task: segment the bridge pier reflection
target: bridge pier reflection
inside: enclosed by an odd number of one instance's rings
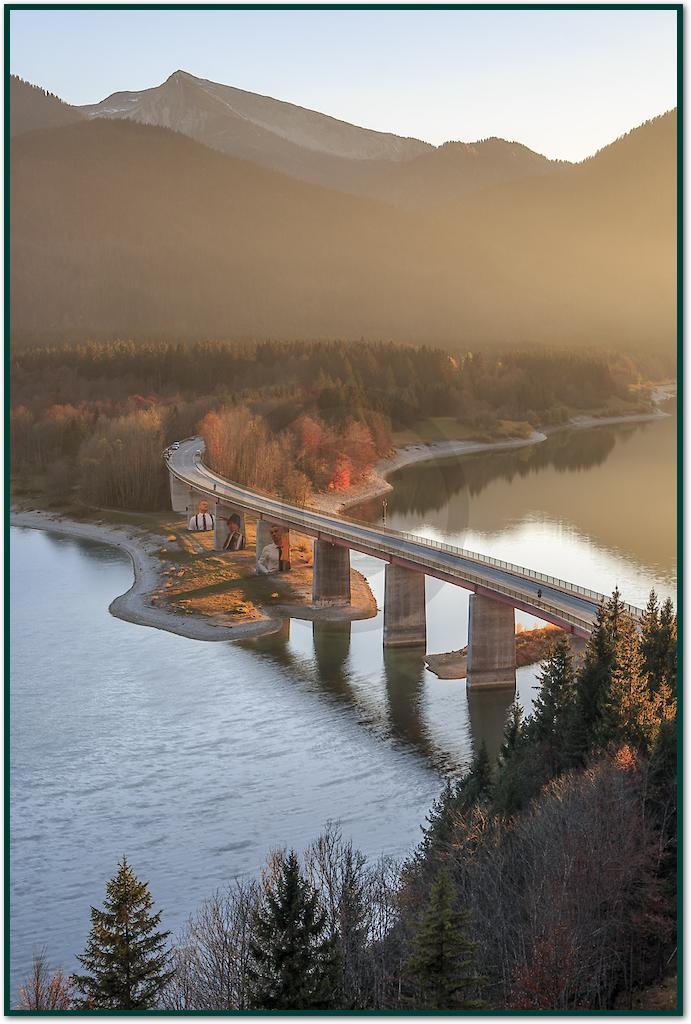
[[[348,665],[351,643],[351,623],[320,622],[316,620],[312,624],[312,638],[315,663],[320,685],[334,696],[353,704],[357,702],[349,681]]]
[[[434,747],[422,713],[425,679],[425,664],[420,650],[384,647],[383,660],[391,733],[397,738],[414,747],[422,754],[428,757],[433,753]]]
[[[507,688],[472,689],[468,686],[467,691],[468,717],[474,750],[476,754],[484,741],[490,761],[494,762],[499,753],[503,740],[505,726],[508,712],[515,698],[515,694]]]

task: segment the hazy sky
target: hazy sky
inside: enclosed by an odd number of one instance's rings
[[[297,103],[363,126],[441,143],[450,139],[472,141],[493,135],[521,142],[551,157],[581,159],[643,121],[676,105],[676,12],[663,10],[575,11],[319,11],[225,10],[119,10],[20,10],[11,12],[11,71],[75,104],[95,102],[118,90],[138,90],[159,84],[178,68],[204,78]]]

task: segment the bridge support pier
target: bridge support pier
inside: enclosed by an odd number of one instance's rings
[[[512,606],[478,594],[472,594],[470,598],[469,613],[467,669],[467,684],[470,689],[516,687],[515,622],[515,614]]]
[[[184,515],[188,520],[197,513],[200,501],[206,501],[209,506],[209,512],[215,516],[216,510],[213,502],[206,493],[199,491],[188,485],[183,483],[171,474],[169,476],[170,482],[171,504],[173,511]]]
[[[256,525],[256,568],[257,574],[266,574],[270,572],[287,571],[291,568],[290,553],[290,532],[287,528],[258,519]]]
[[[187,515],[188,511],[193,505],[195,493],[189,485],[183,483],[176,477],[169,473],[170,484],[171,504],[173,511]]]
[[[236,551],[245,547],[245,540],[246,528],[244,511],[240,508],[227,503],[218,501],[213,509],[214,515],[214,550],[219,551]]]
[[[320,606],[348,606],[351,602],[350,575],[350,549],[321,540],[315,540],[314,545],[313,586],[313,603]]]
[[[383,647],[402,647],[426,645],[425,573],[388,563],[385,568],[385,585]]]

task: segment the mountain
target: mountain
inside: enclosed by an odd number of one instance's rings
[[[43,128],[61,126],[82,120],[87,116],[79,108],[66,104],[56,96],[13,75],[10,78],[10,136],[13,137],[25,132]]]
[[[415,211],[321,187],[221,154],[176,132],[123,120],[95,120],[20,136],[13,142],[10,167],[11,235],[11,320],[13,340],[75,338],[341,337],[394,338],[465,348],[531,344],[675,347],[676,229],[676,112],[672,112],[632,132],[580,166],[566,165],[540,177],[487,187],[436,211]]]
[[[491,138],[473,143],[449,142],[405,162],[372,169],[358,184],[357,191],[402,206],[414,209],[433,209],[466,197],[479,190],[496,185],[545,175],[564,166],[564,162],[552,161],[520,144],[496,138]]]
[[[565,165],[559,173],[481,191],[446,210],[450,222],[462,223],[468,238],[472,238],[478,267],[485,266],[504,302],[523,313],[516,320],[526,338],[538,335],[604,345],[610,343],[654,349],[658,345],[674,346],[676,338],[677,258],[677,111],[671,111],[640,126],[579,165]]]
[[[99,103],[80,108],[90,117],[131,120],[173,129],[226,154],[252,161],[302,180],[411,207],[435,206],[487,185],[547,173],[556,164],[518,144],[492,139],[472,144],[450,143],[438,148],[421,141],[365,129],[289,103],[198,78],[178,70],[160,86],[137,92],[118,92]]]
[[[197,78],[183,71],[177,71],[160,86],[138,92],[115,93],[99,103],[81,108],[87,116],[134,120],[146,124],[171,128],[229,155],[250,160],[305,180],[345,188],[361,174],[363,164],[378,163],[391,164],[410,159],[434,147],[426,143],[358,127],[317,112],[285,102]]]

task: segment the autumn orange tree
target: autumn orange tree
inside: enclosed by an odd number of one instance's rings
[[[17,1009],[31,1011],[48,1011],[67,1010],[72,1007],[73,987],[71,979],[66,977],[61,967],[51,974],[45,948],[34,953],[31,972],[18,989]]]

